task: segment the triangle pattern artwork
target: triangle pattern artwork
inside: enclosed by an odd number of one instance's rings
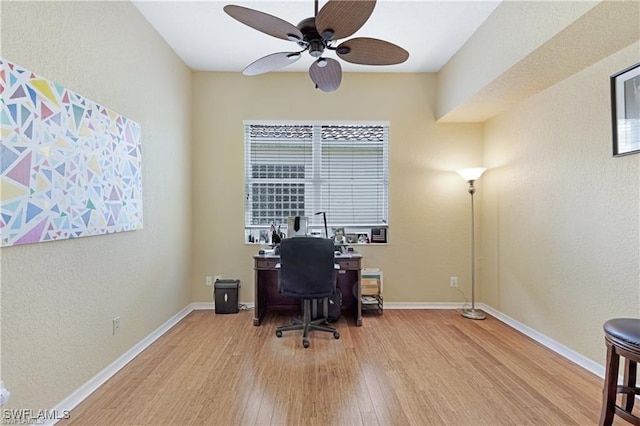
[[[0,57],[0,93],[2,100],[0,115],[0,218],[1,247],[143,229],[140,129],[139,124],[80,95]]]

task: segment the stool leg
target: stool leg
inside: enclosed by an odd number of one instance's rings
[[[636,387],[637,364],[636,362],[629,359],[630,358],[625,358],[625,365],[624,380],[623,385],[632,389]],[[628,412],[632,412],[635,400],[635,394],[623,394],[622,399],[622,407]]]
[[[606,368],[603,392],[603,400],[599,425],[602,426],[608,426],[612,425],[615,409],[618,373],[619,367],[619,356],[611,344],[607,341],[606,343],[607,353],[605,368]]]

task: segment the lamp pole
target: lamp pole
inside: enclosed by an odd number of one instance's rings
[[[327,225],[326,212],[324,211],[319,211],[321,212],[317,212],[313,215],[318,215],[322,214],[323,216],[325,232],[325,237],[328,238],[328,230]]]
[[[475,308],[475,224],[474,201],[474,195],[476,191],[474,184],[475,182],[486,169],[482,168],[474,168],[470,169],[466,169],[458,170],[458,172],[469,184],[468,191],[471,197],[471,272],[472,294],[472,303],[471,308],[464,308],[461,312],[462,316],[470,319],[481,320],[486,318],[486,314],[481,310]]]

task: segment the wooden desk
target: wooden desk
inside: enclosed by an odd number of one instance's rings
[[[279,256],[269,255],[254,255],[254,269],[255,273],[254,282],[255,293],[254,298],[255,304],[253,326],[259,326],[262,319],[267,311],[300,311],[300,299],[285,297],[280,294],[278,288],[278,270],[274,267],[279,261]],[[338,272],[337,287],[342,291],[342,312],[356,311],[356,326],[362,326],[361,295],[361,265],[362,255],[356,252],[350,252],[349,254],[336,257],[336,263],[340,265]]]

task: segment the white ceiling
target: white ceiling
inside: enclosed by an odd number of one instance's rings
[[[258,10],[297,25],[303,19],[314,15],[314,0],[251,1],[235,0],[222,1],[218,0],[198,1],[174,0],[133,0],[134,4],[173,49],[191,69],[201,71],[240,71],[257,59],[271,53],[295,51],[299,50],[297,44],[275,38],[242,24],[224,13],[223,6],[233,4]],[[449,0],[428,1],[418,0],[378,0],[372,15],[362,28],[351,37],[373,37],[394,43],[406,49],[410,55],[406,63],[389,66],[367,66],[348,63],[340,60],[344,72],[438,72],[494,10],[500,2],[499,0],[473,0],[469,1]],[[309,55],[281,71],[306,71],[314,60]],[[336,57],[334,51],[324,56]],[[320,9],[327,0],[319,1]]]

